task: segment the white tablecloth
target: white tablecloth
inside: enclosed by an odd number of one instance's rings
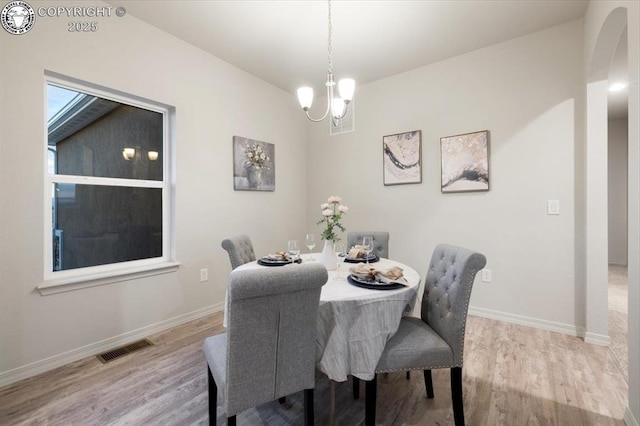
[[[393,266],[401,267],[409,286],[394,290],[373,290],[357,287],[347,282],[348,268],[354,264],[345,263],[336,271],[329,271],[328,281],[322,288],[320,300],[318,326],[318,337],[316,343],[317,368],[332,380],[345,382],[350,374],[364,380],[373,379],[377,363],[386,343],[397,331],[401,318],[412,310],[415,303],[420,280],[419,274],[413,269],[401,263],[386,259],[382,259],[372,265],[379,269],[385,270]],[[263,268],[254,261],[241,266],[237,269],[254,268]],[[303,261],[308,261],[309,255],[303,255]],[[337,275],[341,279],[334,279]],[[285,267],[296,267],[292,265]]]

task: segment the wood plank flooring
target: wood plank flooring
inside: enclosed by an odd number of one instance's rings
[[[627,395],[627,386],[607,348],[586,344],[578,338],[477,317],[468,318],[463,374],[466,425],[567,425],[624,425],[623,418]],[[104,365],[91,357],[0,389],[0,425],[208,425],[205,361],[202,352],[202,343],[206,337],[222,332],[222,315],[218,313],[149,337],[156,344]],[[414,371],[409,381],[403,373],[380,375],[378,382],[377,425],[453,425],[448,370],[435,370],[433,374],[435,399],[426,399],[422,374]],[[299,425],[303,423],[302,393],[290,396],[283,406],[276,401],[241,413],[238,417],[238,425]],[[359,400],[352,400],[351,381],[336,384],[336,425],[362,425],[364,421],[364,383]],[[316,425],[329,425],[329,380],[318,372],[315,395]],[[218,424],[225,424],[224,415],[219,408]]]

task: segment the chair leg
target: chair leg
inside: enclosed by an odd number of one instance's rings
[[[360,381],[360,379],[354,376],[352,376],[352,380],[353,380],[352,384],[353,388],[353,398],[355,399],[359,399]]]
[[[227,425],[230,426],[236,426],[236,415],[234,415],[232,416],[227,418]]]
[[[216,425],[217,421],[217,386],[213,377],[210,370],[209,366],[207,364],[208,384],[208,400],[209,422],[210,425]]]
[[[432,377],[432,371],[430,370],[424,370],[423,372],[426,390],[427,396],[427,398],[432,399],[434,398],[433,386]]]
[[[374,378],[370,381],[366,381],[365,386],[365,426],[375,426],[376,410],[377,388],[377,375],[374,375]]]
[[[314,425],[314,389],[304,389],[304,414],[305,420],[304,422],[305,426],[310,426]]]
[[[336,382],[332,380],[329,380],[330,384],[329,407],[329,426],[334,426],[335,415],[336,395],[335,389],[336,387]]]
[[[456,426],[464,426],[465,422],[464,419],[463,398],[462,367],[451,368],[451,383],[452,401],[455,425]]]
[[[410,371],[406,371],[406,380],[410,380],[411,376],[410,378]]]

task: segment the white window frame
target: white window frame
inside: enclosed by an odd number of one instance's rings
[[[174,198],[173,190],[175,181],[175,165],[173,151],[174,146],[172,129],[175,119],[175,109],[170,106],[113,90],[50,72],[45,72],[44,87],[45,98],[44,143],[43,149],[44,155],[43,165],[44,169],[44,261],[43,282],[36,287],[42,295],[52,294],[172,272],[178,270],[179,264],[175,259]],[[49,174],[48,165],[48,143],[46,111],[47,105],[47,86],[50,84],[163,114],[163,152],[161,158],[163,165],[163,181]],[[53,271],[53,255],[51,217],[52,205],[52,189],[56,183],[64,183],[115,186],[155,188],[162,188],[162,257],[138,260],[59,271]]]

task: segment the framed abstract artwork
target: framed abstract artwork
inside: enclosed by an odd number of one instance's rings
[[[255,140],[237,136],[233,136],[234,182],[234,190],[263,191],[275,191],[275,148],[274,144]]]
[[[422,179],[421,154],[421,130],[413,131],[390,135],[383,136],[383,181],[384,185],[395,185],[402,184],[421,183]]]
[[[489,191],[489,131],[485,130],[476,132],[452,136],[442,137],[440,141],[441,155],[441,193],[484,191]]]

